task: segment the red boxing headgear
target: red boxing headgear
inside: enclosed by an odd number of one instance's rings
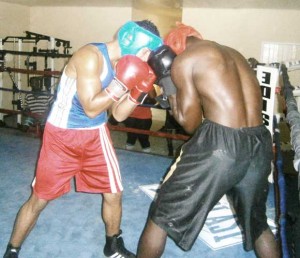
[[[165,36],[164,43],[172,48],[173,51],[178,55],[184,51],[186,47],[186,38],[190,36],[192,36],[196,37],[200,39],[203,39],[200,33],[193,28],[193,27],[182,24],[184,23],[176,22],[176,28],[172,30]]]

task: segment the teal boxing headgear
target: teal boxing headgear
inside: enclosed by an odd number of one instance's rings
[[[136,23],[131,21],[125,23],[120,29],[118,33],[118,39],[121,50],[121,55],[123,56],[129,54],[136,55],[137,52],[141,49],[145,47],[151,49],[149,50],[154,50],[160,46],[164,44],[163,43],[162,39],[151,32],[143,28]]]

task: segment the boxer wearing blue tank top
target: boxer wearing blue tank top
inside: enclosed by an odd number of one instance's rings
[[[33,190],[29,200],[24,203],[17,215],[15,224],[4,258],[18,258],[19,251],[23,242],[34,226],[41,212],[51,200],[55,199],[70,191],[70,180],[76,178],[76,191],[102,194],[103,200],[101,213],[105,227],[106,241],[103,252],[106,257],[120,257],[133,258],[134,254],[126,249],[121,235],[122,193],[123,189],[119,165],[106,123],[108,109],[119,122],[125,120],[138,104],[142,103],[151,89],[156,78],[152,70],[147,63],[150,52],[163,44],[155,25],[147,20],[134,22],[130,21],[124,24],[119,30],[117,38],[107,43],[94,43],[83,46],[74,53],[64,69],[58,86],[56,99],[53,105],[45,127],[42,146],[37,166],[36,175],[32,183]],[[33,257],[45,257],[44,253],[35,253]]]

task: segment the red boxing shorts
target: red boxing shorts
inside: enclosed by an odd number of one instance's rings
[[[96,129],[79,130],[58,128],[47,122],[44,132],[43,139],[43,144],[41,149],[36,172],[36,176],[32,184],[34,193],[41,199],[50,200],[54,199],[70,191],[71,187],[71,179],[75,178],[76,190],[80,192],[97,193],[115,193],[123,191],[118,161],[112,143],[109,130],[105,124]]]

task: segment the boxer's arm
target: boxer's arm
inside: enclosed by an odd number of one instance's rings
[[[114,102],[111,109],[112,114],[116,121],[121,122],[125,120],[133,111],[136,108],[137,104],[130,100],[129,97],[129,92],[122,97],[121,98],[118,102]]]
[[[172,75],[172,79],[177,89],[176,95],[169,96],[169,101],[172,112],[174,117],[177,121],[184,129],[188,133],[192,134],[199,125],[201,124],[203,115],[201,107],[201,102],[199,94],[194,83],[192,71],[191,67],[181,60],[177,59],[173,64],[171,73]]]
[[[116,67],[116,77],[106,89],[102,91],[102,86],[99,78],[103,68],[103,58],[101,53],[97,49],[92,46],[85,46],[76,53],[72,59],[72,63],[77,75],[77,90],[80,101],[87,116],[92,118],[96,116],[100,113],[110,108],[115,101],[119,101],[122,96],[126,94],[127,91],[134,87],[137,83],[141,81],[148,72],[148,65],[136,56],[124,56],[124,58],[120,59]],[[122,117],[128,116],[132,111],[129,104],[129,113],[126,111],[119,111]],[[119,115],[116,114],[116,120]]]
[[[106,92],[101,90],[102,88],[101,82],[99,78],[103,68],[103,63],[102,54],[93,46],[85,46],[76,52],[73,56],[70,61],[70,65],[75,71],[77,79],[77,93],[82,106],[87,116],[91,118],[95,117],[100,113],[105,111],[112,105],[113,101]]]

